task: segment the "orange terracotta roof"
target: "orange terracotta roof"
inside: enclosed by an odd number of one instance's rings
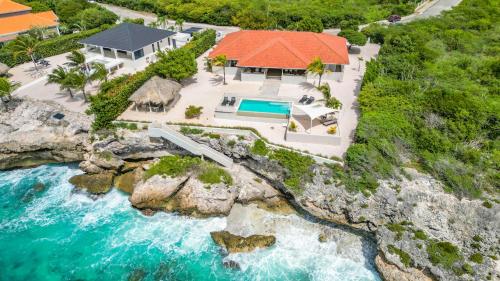
[[[31,9],[31,7],[27,6],[14,2],[10,0],[0,0],[0,14],[5,14],[18,12],[25,11],[30,11]]]
[[[238,66],[251,67],[283,68],[296,69],[306,69],[308,64],[316,57],[320,57],[325,64],[349,64],[349,60],[347,46],[347,42],[345,38],[327,34],[308,32],[282,31],[244,30],[228,34],[214,49],[209,55],[211,59],[223,53],[229,59],[238,61]]]
[[[13,16],[8,17],[0,18],[0,35],[6,35],[18,33],[27,31],[34,27],[53,27],[58,25],[58,18],[53,11],[47,11],[45,12],[35,13],[31,13]]]

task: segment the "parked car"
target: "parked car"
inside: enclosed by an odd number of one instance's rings
[[[399,22],[401,20],[401,16],[399,15],[393,15],[389,16],[387,20],[391,23]]]

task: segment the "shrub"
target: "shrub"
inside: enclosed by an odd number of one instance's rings
[[[202,182],[208,184],[214,184],[223,183],[227,185],[232,185],[233,181],[233,180],[230,174],[225,170],[211,163],[206,162],[202,164],[200,168],[201,172],[198,174],[197,178]]]
[[[287,175],[285,177],[284,184],[297,194],[301,194],[303,190],[302,190],[301,186],[312,178],[312,173],[310,170],[311,166],[314,164],[314,160],[310,156],[305,156],[297,152],[284,149],[279,149],[272,152],[269,159],[275,160],[283,167],[288,171]]]
[[[198,158],[190,157],[183,157],[176,155],[174,156],[167,156],[160,158],[160,161],[151,166],[150,169],[145,172],[145,177],[146,179],[156,175],[175,177],[182,176],[192,169],[202,161]]]
[[[463,264],[462,268],[467,274],[471,275],[475,272],[474,271],[471,265],[466,263],[464,264]]]
[[[472,239],[476,242],[482,242],[483,239],[478,235],[474,235]]]
[[[366,44],[367,40],[366,35],[360,32],[353,29],[346,29],[339,32],[338,36],[340,36],[346,38],[349,43],[349,44],[354,45],[362,46]]]
[[[421,240],[427,240],[428,237],[427,236],[425,232],[421,230],[414,230],[413,233],[414,234],[414,238]]]
[[[254,154],[258,155],[263,156],[267,155],[269,152],[269,150],[266,145],[264,141],[260,139],[257,139],[251,148],[251,152]]]
[[[328,128],[327,133],[332,135],[336,133],[337,132],[337,128],[336,126],[332,126]]]
[[[396,240],[401,240],[403,234],[406,230],[406,228],[403,224],[399,223],[389,223],[391,224],[387,224],[386,226],[390,231],[395,233],[396,237]]]
[[[401,262],[405,267],[409,267],[412,263],[412,260],[409,254],[402,250],[398,248],[393,245],[388,245],[388,249],[389,253],[395,254],[399,256]]]
[[[185,48],[180,48],[169,51],[165,54],[166,53],[159,53],[160,58],[156,65],[157,71],[160,75],[164,77],[171,78],[179,82],[187,78],[192,76],[198,72],[197,67],[196,58],[192,51]]]
[[[201,116],[203,107],[199,107],[192,105],[191,105],[187,107],[185,111],[185,116],[187,119],[198,118]]]
[[[289,131],[296,132],[297,130],[297,124],[293,121],[291,121],[289,127]]]
[[[484,207],[489,209],[493,207],[493,204],[492,203],[488,201],[484,201],[482,204],[483,207],[484,205]]]
[[[183,126],[183,127],[180,128],[180,132],[185,135],[195,135],[202,134],[204,131],[202,129],[196,128],[192,128]]]
[[[229,140],[227,143],[228,146],[232,148],[233,147],[236,145],[236,141],[234,140]]]
[[[483,262],[483,258],[482,254],[478,253],[476,253],[472,254],[469,258],[469,260],[473,262],[478,264],[482,264]]]
[[[445,268],[452,269],[453,264],[463,259],[459,251],[458,247],[449,242],[445,242],[431,241],[427,247],[427,252],[430,260],[433,265],[441,265]]]
[[[206,136],[212,139],[219,139],[221,138],[220,134],[212,133],[206,133],[202,135],[205,136]]]

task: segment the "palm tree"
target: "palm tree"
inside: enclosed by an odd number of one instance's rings
[[[318,85],[321,85],[321,79],[326,70],[326,65],[322,62],[321,58],[317,57],[318,58],[313,59],[311,63],[307,66],[307,72],[314,74],[319,76],[319,81]]]
[[[53,70],[51,74],[48,75],[46,84],[59,84],[61,90],[67,90],[72,98],[74,98],[73,92],[72,91],[72,87],[70,79],[68,79],[69,73],[66,69],[61,66],[58,66],[57,68]]]
[[[182,31],[183,30],[183,26],[184,20],[182,18],[178,18],[177,20],[176,18],[175,25],[179,26],[179,31]]]
[[[73,69],[66,75],[68,75],[67,80],[68,86],[72,88],[77,90],[81,90],[84,98],[85,102],[89,102],[88,101],[85,89],[89,81],[89,77],[84,73],[82,71]]]
[[[9,81],[7,78],[0,77],[0,100],[6,109],[7,109],[7,105],[5,100],[4,99],[6,96],[8,99],[7,101],[11,99],[11,94],[21,85],[18,83]]]
[[[90,80],[93,81],[94,81],[98,80],[100,84],[101,83],[104,81],[107,82],[108,78],[108,72],[104,64],[100,63],[95,63],[95,61],[92,65],[93,72],[90,76]]]
[[[86,61],[85,55],[80,51],[78,50],[74,50],[66,57],[68,60],[68,62],[64,64],[76,69],[83,70],[84,68],[85,72],[87,72]]]
[[[14,59],[16,59],[21,55],[25,55],[31,58],[32,61],[35,67],[35,70],[38,71],[38,68],[36,63],[35,54],[38,50],[40,43],[40,41],[33,37],[28,35],[24,35],[17,37],[17,38],[10,47],[9,47],[12,52]]]
[[[164,16],[159,16],[156,21],[158,26],[162,27],[162,29],[165,29],[167,24],[167,18]]]
[[[223,71],[223,82],[224,86],[226,84],[226,80],[225,69],[227,63],[227,59],[226,55],[222,54],[217,56],[213,59],[212,64],[214,66],[218,66],[222,67]]]

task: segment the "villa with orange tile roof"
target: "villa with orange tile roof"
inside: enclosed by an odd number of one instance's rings
[[[322,33],[287,31],[243,30],[226,35],[208,56],[212,59],[219,55],[225,55],[228,61],[225,74],[234,75],[242,81],[262,81],[266,79],[277,79],[287,83],[301,83],[312,77],[306,71],[307,67],[314,59],[319,57],[326,66],[326,71],[323,77],[324,80],[339,81],[343,79],[344,66],[349,64],[348,48],[346,39],[341,37]],[[218,73],[221,69],[214,68]]]
[[[26,6],[9,0],[0,0],[0,44],[9,41],[14,40],[18,35],[26,32],[35,27],[47,28],[51,32],[59,33],[58,26],[59,24],[57,15],[53,11],[49,11],[36,13],[31,13],[31,7]]]

